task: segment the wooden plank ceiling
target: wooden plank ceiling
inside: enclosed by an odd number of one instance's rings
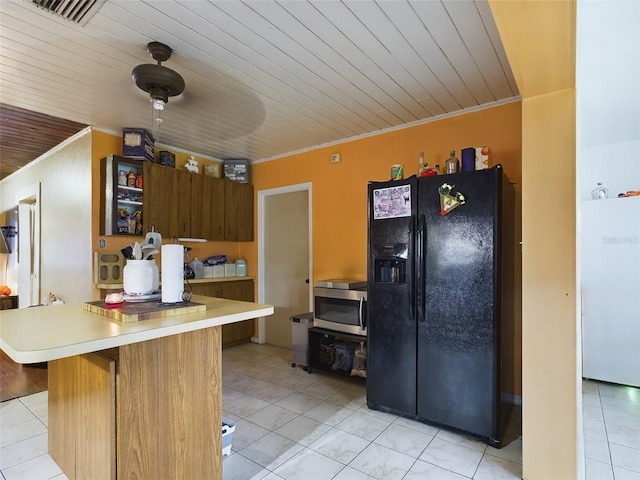
[[[183,94],[168,101],[157,142],[216,158],[245,158],[255,162],[402,126],[519,99],[517,89],[486,0],[306,1],[109,1],[96,3],[98,10],[77,23],[42,9],[29,0],[1,0],[0,5],[0,103],[116,133],[127,127],[151,128],[151,109],[147,94],[134,85],[130,73],[136,65],[153,62],[145,48],[149,41],[160,41],[174,49],[172,57],[162,65],[179,72],[187,86]]]
[[[87,125],[27,110],[10,105],[0,104],[0,150],[1,154],[0,171],[0,179],[4,178],[51,149],[76,133],[87,127]]]

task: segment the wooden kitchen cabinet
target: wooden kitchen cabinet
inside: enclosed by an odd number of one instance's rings
[[[211,241],[253,241],[254,190],[252,185],[207,176],[148,162],[137,162],[143,178],[144,192],[144,206],[141,201],[137,209],[143,212],[144,223],[142,227],[142,231],[151,231],[152,226],[167,239],[174,237],[204,238]],[[116,217],[119,206],[109,203],[105,193],[108,189],[103,188],[101,211],[104,217],[101,223],[104,235],[114,234],[118,227]],[[110,156],[103,160],[103,182],[108,183],[112,190],[117,179],[113,177],[113,170],[119,166],[108,169],[108,159],[113,158],[136,165],[136,162],[122,157]]]
[[[254,284],[253,279],[248,279],[244,280],[235,280],[219,282],[214,282],[206,284],[192,284],[194,294],[233,300],[248,301],[254,301]],[[247,320],[222,326],[222,342],[223,348],[239,344],[249,342],[254,333],[254,320]]]
[[[145,162],[116,155],[111,155],[101,159],[100,220],[100,235],[142,235],[147,225],[143,213],[144,195],[148,194],[143,189],[143,167]]]
[[[51,456],[70,479],[116,480],[116,364],[113,359],[99,353],[91,353],[48,362],[48,383],[49,427],[48,434],[49,452]],[[79,414],[79,412],[91,412],[91,415]]]
[[[177,204],[177,229],[170,235],[178,237],[192,237],[191,229],[192,209],[193,208],[192,199],[194,198],[192,180],[193,174],[185,170],[176,170],[176,174]],[[199,191],[195,193],[198,195]]]
[[[225,201],[225,240],[230,241],[253,241],[253,185],[229,181],[226,182]]]
[[[145,227],[149,232],[153,227],[162,234],[170,238],[171,232],[176,231],[178,214],[178,187],[176,179],[177,172],[174,168],[148,163],[144,163],[144,182],[146,199],[144,209]]]
[[[191,225],[192,237],[199,238],[205,238],[211,241],[221,241],[225,240],[224,234],[225,210],[225,193],[226,183],[223,179],[201,175],[192,177],[192,214]]]
[[[216,326],[122,346],[102,351],[49,361],[49,427],[48,434],[49,454],[70,480],[163,479],[220,479],[222,470],[221,407],[220,401],[222,388],[221,377],[220,327]]]

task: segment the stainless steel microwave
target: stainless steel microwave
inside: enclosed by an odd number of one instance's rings
[[[366,288],[349,289],[314,287],[314,326],[356,335],[366,336],[366,304],[367,292]]]

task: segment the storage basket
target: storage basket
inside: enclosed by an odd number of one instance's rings
[[[337,341],[339,342],[335,342],[335,361],[332,365],[332,370],[336,371],[337,369],[348,371],[352,369],[356,344],[351,342]]]
[[[318,356],[319,356],[319,362],[324,365],[331,366],[334,364],[335,360],[336,352],[334,344],[334,337],[328,335],[324,335],[320,341]]]

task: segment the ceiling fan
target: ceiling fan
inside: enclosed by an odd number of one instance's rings
[[[137,86],[142,90],[149,93],[152,106],[152,135],[157,142],[159,139],[159,128],[162,123],[161,113],[164,109],[170,97],[179,95],[185,90],[185,82],[181,75],[169,68],[162,66],[161,63],[169,59],[172,53],[172,49],[166,45],[155,41],[147,44],[147,49],[154,60],[156,60],[158,64],[142,64],[135,67],[132,72],[132,78]]]

